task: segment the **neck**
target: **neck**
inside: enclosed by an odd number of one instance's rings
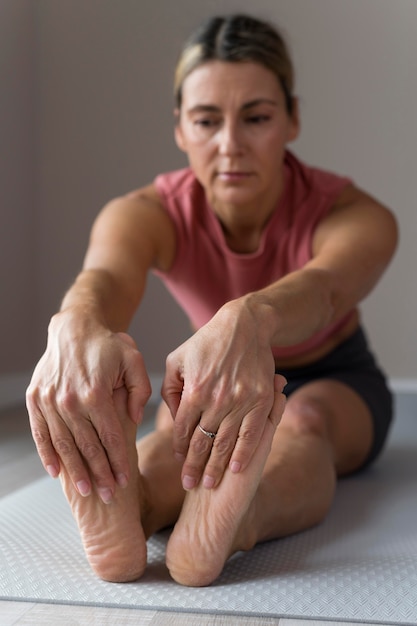
[[[262,198],[257,198],[257,201],[249,204],[227,204],[212,202],[212,206],[215,214],[221,225],[228,247],[235,252],[242,253],[249,253],[256,252],[259,246],[263,230],[274,212],[283,192],[283,177],[277,180],[277,185],[272,189]]]

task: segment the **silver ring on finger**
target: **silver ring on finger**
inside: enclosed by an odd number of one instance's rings
[[[213,440],[214,440],[217,434],[217,433],[205,430],[201,425],[202,424],[198,423],[198,427],[203,434]]]

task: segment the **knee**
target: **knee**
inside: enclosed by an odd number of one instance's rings
[[[284,426],[292,430],[298,435],[311,435],[326,439],[329,438],[329,424],[331,416],[329,410],[321,400],[311,396],[299,395],[295,394],[288,399],[284,414],[281,423]]]

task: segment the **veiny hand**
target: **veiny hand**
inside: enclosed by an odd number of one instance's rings
[[[87,496],[94,487],[104,502],[111,501],[116,483],[123,487],[127,484],[129,477],[126,445],[120,422],[113,400],[113,391],[125,385],[128,392],[128,409],[131,419],[138,424],[141,420],[144,406],[150,394],[150,385],[141,355],[137,350],[133,339],[123,333],[112,333],[90,320],[77,318],[72,320],[64,313],[60,313],[51,320],[47,349],[36,368],[26,394],[29,417],[33,437],[42,462],[47,472],[55,478],[59,475],[61,463],[65,466],[80,495]]]
[[[235,301],[223,307],[209,323],[168,356],[162,394],[174,418],[174,452],[179,460],[183,460],[182,481],[185,489],[191,489],[198,484],[204,474],[203,483],[206,488],[218,486],[227,466],[236,474],[248,465],[260,440],[267,421],[271,420],[276,428],[281,418],[283,405],[281,393],[286,381],[283,377],[275,375],[275,365],[270,345],[264,338],[266,333],[260,331],[253,315],[243,302]],[[214,439],[204,434],[198,424],[205,430],[216,434]]]

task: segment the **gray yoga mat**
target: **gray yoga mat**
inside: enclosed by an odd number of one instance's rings
[[[409,415],[397,420],[386,452],[376,465],[365,473],[341,481],[333,508],[325,522],[313,529],[288,538],[259,545],[251,553],[238,553],[228,563],[222,575],[211,587],[194,589],[182,587],[171,580],[164,564],[164,551],[167,539],[167,533],[158,534],[149,541],[149,565],[144,577],[137,582],[126,584],[105,583],[94,576],[87,565],[73,519],[58,482],[45,478],[0,500],[0,599],[72,604],[102,605],[118,607],[283,617],[373,622],[393,624],[417,624],[417,416]]]

